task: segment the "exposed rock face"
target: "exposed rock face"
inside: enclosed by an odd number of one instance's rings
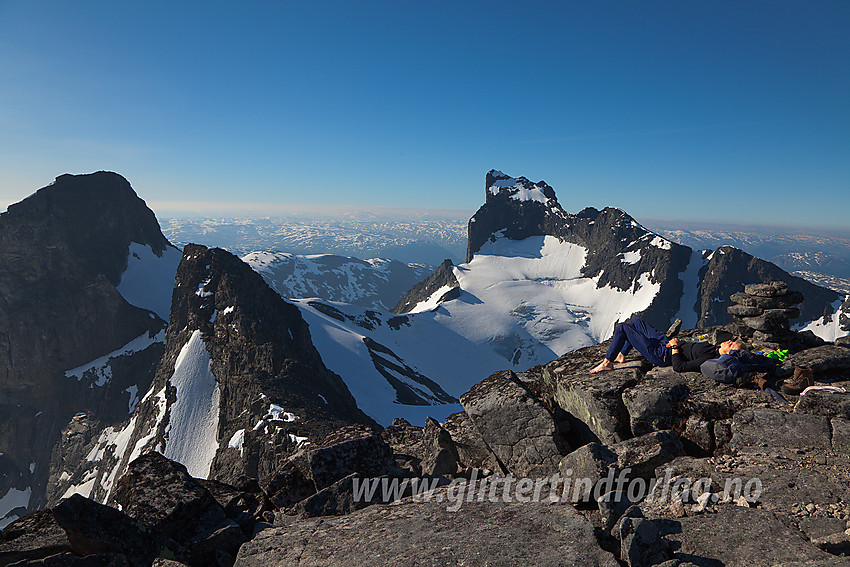
[[[237,483],[244,477],[261,478],[275,471],[302,441],[319,439],[339,427],[353,423],[376,425],[356,407],[356,403],[340,377],[327,370],[312,343],[309,330],[298,309],[281,298],[248,265],[226,251],[187,244],[176,277],[166,351],[159,364],[155,379],[128,423],[96,434],[83,450],[100,456],[98,462],[88,463],[73,475],[92,482],[91,497],[109,503],[114,496],[114,483],[130,462],[147,450],[156,450],[186,465],[193,476]]]
[[[154,257],[172,249],[162,234],[153,213],[136,194],[125,179],[114,173],[101,172],[89,175],[66,175],[0,214],[0,438],[0,499],[7,495],[26,510],[44,506],[52,450],[75,413],[86,412],[87,430],[97,421],[100,427],[123,421],[131,411],[134,393],[146,391],[163,348],[161,332],[165,323],[152,312],[130,305],[116,289],[128,264],[131,242],[148,248]],[[57,457],[73,468],[84,455],[69,448],[69,453],[58,452]],[[3,508],[0,512],[0,527],[23,512]],[[63,435],[74,437],[84,433],[75,425]],[[112,352],[113,359],[96,360]]]
[[[791,275],[771,263],[752,256],[738,249],[728,246],[722,246],[715,251],[700,272],[700,290],[699,301],[700,305],[698,326],[705,327],[732,322],[727,311],[733,304],[733,294],[744,291],[743,285],[779,281],[786,283],[789,291],[801,293],[805,300],[800,309],[800,318],[805,321],[818,319],[832,312],[830,306],[842,297],[837,292],[815,285],[803,279]],[[790,301],[786,307],[792,307],[795,303]]]
[[[408,313],[418,304],[430,298],[438,291],[445,290],[440,297],[434,298],[440,301],[450,299],[459,286],[458,282],[452,270],[454,264],[447,258],[434,272],[425,279],[411,288],[399,299],[392,312],[400,314]]]
[[[838,553],[847,548],[846,523],[850,518],[850,419],[844,394],[819,391],[798,397],[793,410],[761,391],[718,384],[695,373],[678,374],[627,362],[624,369],[594,377],[613,381],[595,388],[587,372],[604,353],[605,344],[569,353],[547,365],[518,374],[505,371],[489,377],[460,397],[466,410],[440,423],[429,419],[423,429],[398,419],[379,436],[365,425],[347,425],[289,455],[279,469],[260,483],[238,478],[239,487],[193,478],[184,467],[152,452],[134,461],[116,486],[121,513],[78,497],[17,521],[0,537],[0,558],[29,559],[119,561],[146,566],[153,549],[191,565],[252,565],[303,562],[319,564],[464,564],[481,561],[505,561],[509,564],[616,564],[615,556],[628,565],[671,564],[848,564]],[[808,349],[794,355],[802,360],[828,359],[832,381],[838,372],[850,377],[850,362],[841,356],[846,347]],[[73,526],[62,511],[70,502],[74,510],[89,510],[89,519]],[[119,541],[103,522],[124,527],[131,537]],[[680,331],[682,341],[712,329]],[[606,407],[616,409],[610,422],[600,423]],[[479,469],[492,458],[494,475]],[[735,546],[728,545],[728,533],[735,533]],[[588,435],[598,441],[579,446]],[[561,404],[573,404],[574,414]],[[127,515],[139,524],[127,525]],[[850,386],[841,378],[835,385]]]

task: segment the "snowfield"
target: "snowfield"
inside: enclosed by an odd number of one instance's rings
[[[169,317],[172,294],[176,272],[183,253],[176,247],[168,246],[161,256],[157,256],[150,246],[131,242],[128,253],[127,265],[117,289],[123,298],[132,305],[152,311],[162,319],[167,321]]]
[[[614,324],[649,306],[661,286],[650,282],[645,273],[629,292],[606,287],[597,288],[597,278],[587,278],[581,275],[587,252],[583,247],[547,236],[515,241],[503,237],[485,245],[470,262],[453,268],[462,292],[458,298],[437,303],[449,287],[441,288],[404,317],[382,312],[367,318],[362,308],[341,303],[323,302],[346,316],[341,320],[311,306],[312,300],[295,300],[310,328],[311,336],[327,367],[342,377],[362,411],[383,425],[389,425],[394,417],[403,417],[420,426],[427,415],[439,420],[461,409],[458,404],[405,405],[398,402],[396,390],[378,369],[364,339],[370,339],[390,349],[409,368],[430,379],[455,399],[491,373],[508,368],[518,371],[553,360],[564,353],[605,340],[613,333]],[[427,387],[408,383],[422,392],[423,399],[429,399]],[[396,372],[394,379],[408,380]]]
[[[504,238],[485,244],[469,263],[457,266],[454,273],[463,292],[458,299],[444,302],[434,313],[435,320],[477,344],[490,344],[492,349],[512,363],[514,369],[523,369],[552,360],[568,351],[595,344],[611,336],[616,322],[648,307],[660,289],[660,284],[652,284],[644,274],[631,291],[621,291],[608,287],[597,288],[598,278],[586,278],[581,273],[587,254],[586,248],[549,236],[514,241]]]

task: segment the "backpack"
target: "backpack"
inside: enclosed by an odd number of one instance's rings
[[[700,372],[704,375],[711,378],[720,383],[729,384],[735,383],[736,378],[747,373],[768,372],[775,368],[776,361],[761,355],[742,350],[734,350],[729,353],[722,355],[718,358],[705,361],[700,367]]]

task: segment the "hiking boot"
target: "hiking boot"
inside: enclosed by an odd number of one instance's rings
[[[814,385],[814,378],[813,371],[810,367],[802,366],[795,366],[793,377],[785,382],[782,387],[783,394],[798,395],[806,388]]]
[[[754,383],[760,390],[764,390],[768,386],[770,379],[769,372],[759,372],[754,375],[753,380]]]
[[[681,319],[677,318],[672,324],[666,332],[666,336],[671,339],[677,336],[681,328],[683,323]]]
[[[754,373],[750,372],[744,372],[737,377],[735,381],[735,386],[739,388],[750,388],[755,385],[754,380]]]

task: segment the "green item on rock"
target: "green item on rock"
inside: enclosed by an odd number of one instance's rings
[[[765,354],[766,357],[780,361],[783,361],[789,357],[789,351],[786,349],[779,349],[771,351]]]

